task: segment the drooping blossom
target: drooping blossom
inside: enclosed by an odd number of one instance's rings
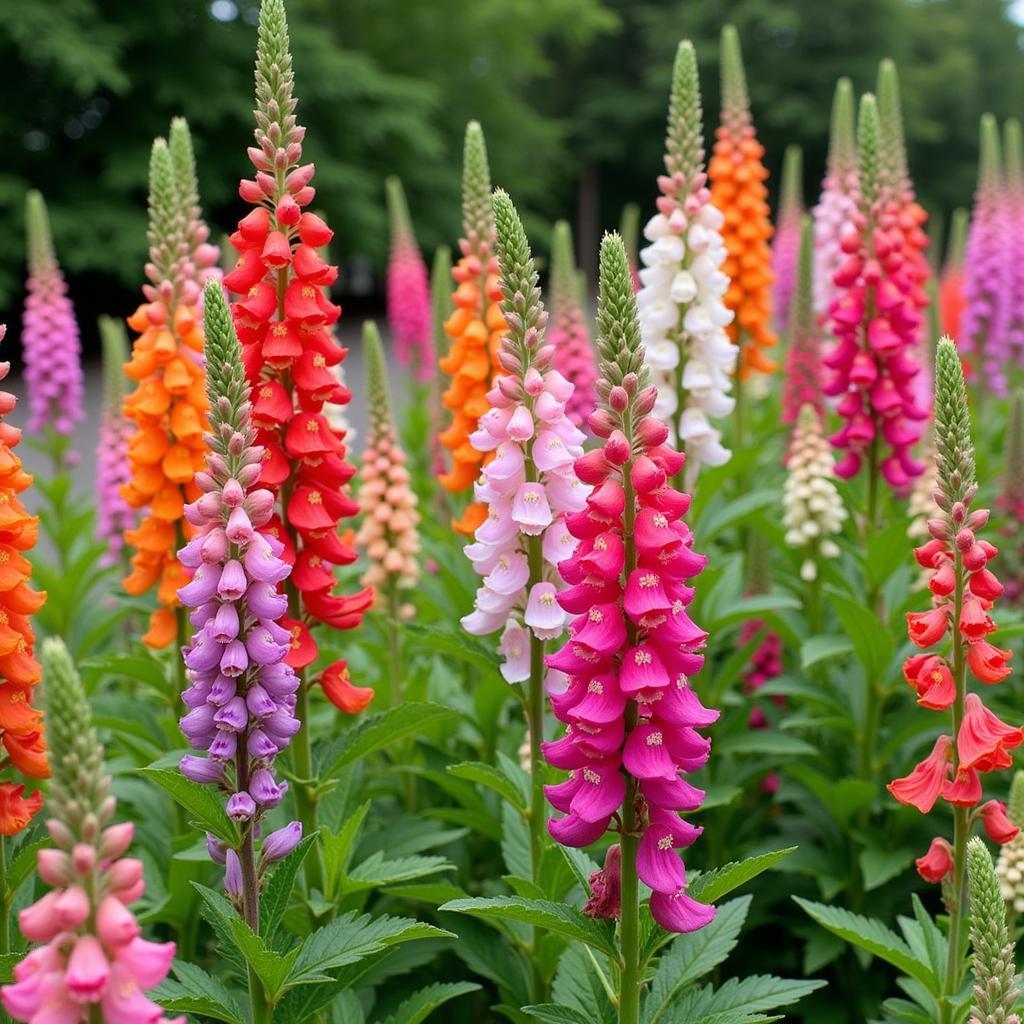
[[[770,240],[773,234],[765,182],[769,174],[763,162],[764,148],[757,139],[751,113],[738,34],[733,26],[726,24],[721,33],[721,118],[708,171],[711,187],[711,203],[725,215],[721,233],[729,255],[722,268],[729,281],[724,304],[736,317],[727,329],[740,350],[738,375],[743,380],[753,372],[771,373],[778,367],[765,351],[778,343],[772,327],[772,276]]]
[[[390,175],[386,184],[391,237],[387,281],[387,316],[397,359],[401,366],[412,368],[416,379],[422,381],[430,380],[434,374],[435,357],[431,321],[431,301],[428,272],[415,237],[403,187],[399,178]]]
[[[123,536],[134,553],[124,587],[134,597],[156,588],[158,607],[150,616],[149,628],[142,638],[151,647],[162,648],[185,639],[179,632],[177,589],[187,580],[175,554],[188,528],[184,520],[184,504],[197,496],[192,477],[203,465],[207,405],[202,361],[201,282],[210,272],[206,242],[197,243],[199,258],[191,255],[192,234],[205,237],[205,229],[196,207],[194,178],[189,177],[191,148],[186,127],[171,134],[177,148],[188,152],[176,160],[167,141],[159,137],[153,144],[150,165],[148,283],[142,287],[144,301],[128,319],[128,326],[138,333],[123,372],[137,385],[124,399],[124,415],[134,425],[127,445],[130,475],[120,491],[127,504],[140,518]]]
[[[595,385],[597,374],[595,356],[581,303],[570,227],[566,221],[558,221],[554,226],[549,284],[551,319],[548,340],[554,347],[554,368],[575,388],[566,405],[566,414],[577,427],[582,427],[596,403]]]
[[[958,338],[961,350],[969,357],[974,374],[996,395],[1006,396],[1005,362],[1008,356],[1007,341],[1003,332],[1007,319],[1001,308],[1006,299],[1004,264],[1007,258],[1005,244],[1007,211],[1005,205],[998,125],[990,113],[981,117],[978,179],[965,252],[963,294],[965,303],[961,318],[961,333]]]
[[[1002,259],[1003,293],[998,309],[1000,321],[996,329],[996,337],[1004,341],[1006,364],[1003,368],[1002,377],[1024,368],[1024,145],[1022,139],[1020,122],[1015,118],[1008,118],[1004,124],[1004,167],[1002,209],[1003,253]],[[1004,383],[1002,392],[996,392],[1005,398],[1006,388]]]
[[[289,784],[276,780],[272,764],[300,726],[294,714],[299,678],[286,661],[293,637],[283,623],[289,600],[279,589],[293,569],[283,557],[284,543],[262,531],[274,513],[274,493],[261,486],[264,451],[256,442],[242,354],[220,284],[211,281],[204,296],[208,393],[211,407],[206,468],[195,476],[200,498],[186,506],[186,515],[196,534],[178,554],[192,579],[178,591],[195,631],[183,652],[189,685],[181,697],[188,710],[179,723],[194,752],[182,757],[181,770],[191,781],[216,785],[227,797],[227,813],[242,828],[243,846],[252,842],[263,813],[281,803]],[[278,859],[281,838],[272,833],[263,842],[263,861]],[[286,834],[298,842],[302,831],[294,821]],[[228,871],[228,892],[236,898],[231,876]]]
[[[537,274],[523,227],[509,197],[499,190],[494,199],[506,331],[499,356],[503,371],[486,396],[490,407],[469,440],[481,452],[491,454],[476,486],[476,496],[487,512],[466,552],[483,581],[476,593],[473,611],[462,618],[462,626],[474,636],[500,631],[501,674],[511,684],[531,677],[531,637],[541,642],[561,638],[568,618],[556,599],[561,582],[557,568],[576,546],[565,519],[582,511],[589,489],[578,480],[572,465],[582,454],[584,435],[567,416],[566,408],[574,387],[554,367],[554,348],[545,337],[548,315],[540,299]]]
[[[834,280],[835,274],[846,258],[842,240],[854,230],[858,214],[858,173],[854,118],[854,95],[851,81],[844,77],[837,81],[832,107],[828,158],[819,201],[812,211],[814,223],[814,311],[824,318],[839,293]]]
[[[787,476],[783,493],[783,525],[786,530],[785,541],[803,556],[799,575],[808,582],[817,579],[820,560],[835,558],[840,552],[834,538],[842,531],[847,512],[836,486],[832,454],[823,430],[821,416],[811,405],[804,405],[793,432],[787,456]]]
[[[869,475],[880,473],[892,488],[905,489],[924,469],[913,457],[913,447],[920,438],[929,410],[919,399],[916,378],[920,372],[917,353],[922,318],[916,306],[914,279],[902,274],[904,238],[898,225],[891,190],[892,175],[881,176],[879,112],[873,95],[862,97],[858,129],[859,157],[858,216],[843,238],[844,261],[833,277],[839,291],[828,312],[836,343],[823,360],[827,370],[824,394],[838,399],[837,408],[844,424],[829,440],[843,455],[834,470],[842,478],[853,478],[867,461]]]
[[[783,423],[794,423],[804,405],[809,405],[820,416],[824,415],[822,384],[820,328],[812,306],[813,243],[811,219],[805,215],[802,219],[794,296],[790,308],[789,343],[785,358],[785,369],[781,402]]]
[[[351,396],[333,371],[347,353],[331,332],[342,310],[330,300],[328,289],[337,279],[337,267],[326,263],[320,251],[334,235],[324,221],[309,209],[315,197],[313,163],[301,164],[305,128],[296,122],[293,69],[283,0],[265,0],[261,5],[256,57],[255,144],[247,151],[256,173],[240,182],[239,195],[252,206],[228,240],[238,255],[233,269],[224,278],[224,287],[235,296],[232,313],[252,391],[252,422],[265,457],[259,483],[275,496],[274,516],[260,529],[266,538],[281,542],[283,560],[294,567],[286,585],[293,603],[285,626],[293,634],[288,664],[298,671],[312,663],[318,650],[309,628],[317,622],[341,631],[358,627],[374,596],[368,588],[351,595],[336,594],[333,567],[351,564],[357,557],[349,535],[339,531],[342,521],[356,515],[359,507],[346,488],[356,470],[348,460],[344,436],[330,425],[324,406],[348,404]]]
[[[734,406],[731,377],[736,367],[737,351],[725,331],[734,314],[723,304],[730,281],[721,268],[727,256],[721,233],[723,217],[706,185],[699,85],[695,52],[690,41],[681,41],[675,59],[666,135],[665,174],[658,177],[658,212],[647,224],[643,233],[650,243],[641,252],[640,288],[637,299],[646,360],[659,396],[655,412],[668,426],[670,443],[679,444],[686,451],[688,482],[692,483],[701,464],[717,466],[727,461],[731,453],[721,442],[721,431],[710,422],[729,415]]]
[[[27,292],[22,324],[22,338],[27,398],[29,413],[27,428],[32,434],[38,434],[49,428],[59,435],[72,436],[78,423],[84,421],[84,390],[79,329],[63,275],[55,254],[45,202],[40,192],[30,191],[26,199],[26,230],[28,245],[28,267]]]
[[[131,470],[127,452],[133,426],[123,413],[124,385],[123,367],[128,357],[128,343],[123,324],[108,317],[101,317],[99,322],[103,355],[104,387],[103,402],[96,455],[96,503],[97,511],[96,536],[107,546],[101,564],[112,565],[118,561],[124,548],[124,533],[135,527],[136,515],[123,496],[122,489],[129,484]]]
[[[0,665],[0,740],[7,765],[29,779],[49,778],[50,772],[42,713],[33,706],[34,687],[40,682],[41,670],[34,653],[35,635],[31,618],[44,605],[46,594],[30,588],[32,566],[26,555],[35,547],[39,530],[39,517],[29,515],[19,497],[33,483],[14,450],[21,438],[21,432],[3,419],[16,407],[16,397],[9,392],[0,389],[0,553]],[[0,781],[0,834],[12,837],[24,829],[42,806],[44,796],[36,790],[26,797],[23,781],[7,779]],[[8,377],[11,363],[0,361],[0,383]],[[6,334],[6,325],[0,324],[0,342]]]
[[[624,248],[618,236],[606,236],[602,244],[598,310],[599,404],[589,423],[602,445],[575,461],[576,475],[594,487],[583,510],[566,518],[568,531],[580,544],[559,567],[569,587],[556,600],[572,618],[569,641],[546,662],[569,677],[564,691],[550,698],[555,716],[568,727],[563,737],[543,746],[550,765],[571,772],[566,781],[545,788],[550,804],[563,815],[549,823],[550,834],[563,845],[583,847],[599,840],[611,826],[620,831],[621,872],[635,872],[652,891],[650,909],[655,920],[670,932],[699,930],[714,917],[714,908],[687,896],[684,865],[677,851],[693,843],[702,830],[679,816],[700,806],[705,794],[684,777],[706,763],[711,743],[696,731],[718,719],[718,713],[704,708],[689,681],[702,668],[706,633],[690,620],[686,610],[695,592],[686,582],[702,572],[707,559],[692,550],[692,534],[683,520],[690,498],[670,485],[686,457],[669,447],[667,427],[651,415],[658,396],[644,363],[636,308]],[[616,863],[594,891],[593,913],[612,914],[617,908],[601,894],[615,891]]]
[[[969,215],[966,209],[959,207],[953,211],[950,224],[949,238],[939,284],[939,304],[940,328],[942,333],[954,338],[961,338],[961,319],[965,305],[964,284],[964,273],[965,253],[969,222]]]
[[[940,798],[954,807],[967,809],[968,815],[956,817],[953,847],[961,850],[974,823],[980,820],[992,838],[1007,843],[1018,831],[993,804],[982,804],[982,775],[1012,765],[1011,751],[1024,744],[1024,729],[1003,723],[968,686],[971,678],[990,686],[1008,677],[1010,652],[997,647],[990,638],[997,627],[990,614],[1003,588],[988,564],[998,551],[978,534],[989,518],[988,509],[970,509],[976,494],[974,455],[962,368],[954,343],[945,337],[939,342],[936,369],[935,422],[935,456],[938,468],[935,500],[940,512],[927,523],[931,540],[914,550],[917,563],[928,571],[932,605],[927,611],[907,613],[908,636],[919,651],[904,662],[903,675],[916,694],[918,705],[938,712],[953,710],[953,734],[940,734],[930,753],[909,775],[892,781],[887,788],[898,801],[927,814]],[[924,878],[940,881],[933,855],[917,865]],[[962,907],[958,898],[952,908],[954,937]],[[951,634],[955,637],[948,653],[936,649]]]
[[[999,510],[1005,518],[1001,533],[1004,540],[999,563],[1005,587],[1005,597],[1008,603],[1020,607],[1024,602],[1024,391],[1018,390],[1012,397],[1005,442],[1006,459],[1001,492],[996,503]]]
[[[772,298],[775,332],[781,335],[788,335],[791,328],[790,310],[797,284],[796,280],[804,212],[803,189],[802,151],[799,146],[790,145],[785,150],[779,204],[771,250],[771,267],[774,280]]]
[[[451,415],[451,421],[439,436],[440,442],[451,454],[451,468],[437,478],[445,490],[456,495],[470,490],[477,481],[484,456],[469,440],[489,407],[487,395],[500,368],[498,358],[505,325],[500,306],[502,296],[499,288],[489,166],[481,125],[472,120],[466,128],[462,185],[463,235],[459,242],[461,256],[451,275],[457,284],[453,297],[455,309],[444,325],[452,345],[439,362],[440,369],[452,379],[441,398]],[[487,515],[483,504],[473,501],[452,524],[457,533],[471,537]]]
[[[362,583],[374,588],[379,606],[388,609],[395,618],[409,619],[416,613],[414,605],[401,602],[418,580],[420,543],[417,528],[420,521],[416,496],[411,487],[406,455],[400,444],[394,424],[384,353],[376,326],[368,321],[364,327],[363,342],[366,371],[369,424],[366,449],[363,454],[358,495],[362,520],[356,539],[358,546],[365,551],[369,564]]]
[[[153,943],[141,937],[142,928],[129,907],[144,893],[143,862],[127,855],[135,831],[132,822],[113,823],[116,805],[85,691],[62,641],[49,637],[43,647],[47,686],[47,714],[54,757],[54,773],[48,805],[50,816],[47,826],[54,845],[37,852],[37,871],[50,891],[17,914],[20,931],[34,947],[14,968],[14,981],[0,989],[4,1009],[14,1021],[30,1024],[84,1024],[99,1020],[112,1024],[185,1024],[184,1016],[168,1021],[160,1007],[144,994],[166,978],[175,955],[175,942]]]

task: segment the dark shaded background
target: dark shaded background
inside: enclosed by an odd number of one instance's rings
[[[617,224],[623,204],[633,199],[650,208],[660,154],[671,57],[678,38],[688,34],[697,43],[708,124],[713,128],[718,106],[718,32],[730,20],[740,29],[757,126],[774,173],[787,142],[805,146],[809,200],[821,177],[832,88],[838,75],[849,74],[859,91],[871,87],[880,57],[895,57],[901,71],[911,164],[920,195],[940,226],[950,208],[969,202],[975,175],[977,117],[988,109],[1001,116],[1024,112],[1020,29],[1001,0],[312,0],[289,0],[300,119],[309,128],[307,154],[317,165],[318,202],[338,234],[332,251],[344,268],[342,287],[352,316],[376,304],[387,241],[383,181],[388,172],[403,177],[423,248],[453,242],[458,235],[461,138],[468,117],[484,122],[495,180],[514,194],[539,251],[545,250],[550,222],[562,215],[574,220],[583,265],[591,267],[600,230]],[[145,181],[150,143],[176,113],[187,115],[195,135],[204,208],[217,236],[231,227],[242,207],[235,193],[252,130],[251,97],[257,3],[248,0],[0,0],[0,62],[5,80],[0,115],[3,156],[0,166],[0,303],[16,339],[23,280],[23,198],[26,187],[41,187],[49,200],[59,256],[68,273],[89,351],[95,351],[94,317],[99,311],[122,315],[136,304],[145,247]]]

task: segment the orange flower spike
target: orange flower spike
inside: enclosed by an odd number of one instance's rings
[[[721,269],[732,281],[724,299],[726,306],[735,313],[735,319],[727,329],[733,341],[741,346],[738,375],[745,380],[753,371],[773,373],[778,365],[766,353],[778,340],[772,326],[772,282],[770,240],[773,234],[765,184],[768,173],[763,163],[764,149],[757,139],[751,116],[738,34],[733,26],[725,26],[721,36],[722,113],[708,169],[712,202],[724,215],[722,234],[728,256]]]
[[[150,282],[143,286],[144,301],[126,322],[138,335],[124,373],[139,385],[124,401],[124,415],[136,426],[127,446],[131,475],[121,492],[129,506],[147,513],[136,529],[125,531],[125,541],[136,549],[125,590],[136,596],[157,588],[158,611],[154,612],[143,641],[155,648],[174,642],[177,631],[173,608],[179,604],[174,587],[168,581],[181,537],[190,533],[184,518],[184,505],[194,497],[192,478],[202,463],[207,406],[202,361],[203,339],[199,306],[200,289],[219,255],[206,241],[208,232],[200,217],[190,139],[186,123],[178,118],[171,125],[170,142],[158,138],[154,144],[150,164],[149,230],[150,258],[145,271]],[[172,576],[178,586],[185,581]]]
[[[440,444],[451,453],[451,469],[438,475],[440,484],[451,493],[470,491],[478,476],[484,457],[469,444],[469,436],[477,429],[477,421],[488,409],[486,394],[496,373],[500,373],[498,354],[505,325],[500,309],[501,294],[498,280],[489,168],[483,134],[477,121],[468,123],[465,139],[463,181],[463,237],[460,241],[461,258],[451,272],[457,286],[451,298],[456,307],[443,326],[452,343],[448,353],[439,360],[440,369],[453,379],[441,399],[452,414],[451,422],[439,435]],[[460,518],[451,523],[457,532],[470,537],[482,520],[484,509],[472,502]]]

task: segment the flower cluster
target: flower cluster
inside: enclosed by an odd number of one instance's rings
[[[675,59],[666,138],[665,175],[659,176],[658,213],[647,223],[644,233],[650,244],[641,251],[640,287],[637,298],[647,364],[659,394],[655,412],[669,426],[671,442],[682,446],[687,454],[689,479],[693,480],[700,465],[722,465],[732,454],[721,443],[721,432],[709,420],[730,415],[735,403],[729,392],[738,352],[725,331],[734,316],[723,302],[730,281],[721,268],[727,254],[720,231],[724,220],[706,185],[697,63],[692,43],[684,40],[679,46]]]
[[[44,643],[43,657],[46,667],[48,718],[50,724],[54,771],[47,826],[55,845],[37,852],[38,876],[52,889],[18,915],[19,927],[26,940],[39,944],[14,967],[14,982],[0,989],[4,1009],[15,1022],[76,1024],[99,1020],[112,1024],[186,1024],[183,1016],[168,1022],[161,1009],[144,994],[166,978],[175,955],[175,943],[154,943],[141,938],[141,927],[129,907],[144,893],[143,862],[126,855],[135,832],[132,822],[112,824],[116,806],[85,692],[62,641],[52,637]]]
[[[124,533],[134,528],[136,515],[125,499],[121,489],[129,484],[131,471],[128,456],[128,448],[132,432],[132,423],[123,415],[124,381],[123,367],[128,357],[127,338],[123,324],[108,317],[101,317],[99,322],[103,353],[104,393],[96,457],[96,493],[97,515],[96,534],[106,547],[101,564],[114,565],[124,549]]]
[[[14,409],[17,400],[10,392],[0,390],[0,731],[4,754],[14,768],[31,779],[47,778],[50,773],[41,712],[32,706],[33,689],[41,678],[40,666],[34,655],[35,636],[30,616],[40,610],[46,599],[45,593],[34,591],[29,584],[32,567],[25,554],[35,546],[39,528],[38,517],[29,515],[18,496],[32,484],[32,477],[23,471],[21,461],[13,450],[22,438],[20,430],[3,421],[3,417]],[[23,784],[5,780],[0,783],[0,835],[13,836],[25,828],[43,804],[42,794],[37,791],[26,797]],[[0,362],[0,382],[9,375],[10,362]],[[0,341],[5,336],[7,326],[0,324]]]
[[[614,821],[621,834],[623,870],[635,871],[652,890],[650,909],[656,921],[670,931],[684,932],[704,927],[714,916],[714,909],[687,896],[684,866],[676,851],[694,842],[702,830],[681,819],[679,812],[697,810],[705,795],[682,776],[699,769],[708,758],[711,743],[695,730],[716,721],[718,713],[704,708],[688,681],[702,667],[706,633],[691,621],[686,610],[695,590],[685,582],[702,572],[707,558],[692,551],[692,534],[682,519],[690,498],[670,485],[686,458],[667,445],[668,428],[651,415],[657,395],[644,366],[636,308],[624,249],[618,236],[606,236],[602,244],[598,331],[600,405],[590,418],[590,426],[602,445],[576,460],[576,474],[594,487],[582,511],[567,517],[566,528],[581,543],[559,567],[570,587],[558,595],[558,604],[573,617],[570,640],[546,662],[569,677],[565,691],[550,697],[556,717],[568,725],[564,737],[543,746],[549,764],[572,772],[565,782],[545,788],[550,803],[565,816],[549,822],[549,831],[560,844],[582,847],[598,840]]]
[[[202,360],[203,338],[199,307],[201,282],[208,272],[217,249],[192,239],[205,237],[206,229],[197,213],[190,141],[186,126],[172,127],[171,145],[159,138],[153,145],[150,166],[148,283],[143,287],[144,301],[126,322],[138,334],[123,372],[138,385],[124,400],[124,414],[135,426],[128,443],[129,478],[120,491],[129,507],[143,514],[138,523],[125,531],[125,540],[135,550],[124,586],[129,594],[140,595],[156,587],[159,607],[152,613],[144,642],[159,649],[180,640],[176,591],[187,580],[175,554],[185,531],[184,504],[197,496],[192,477],[203,465],[207,405]]]
[[[858,130],[859,152],[859,207],[856,220],[841,240],[845,259],[832,278],[839,291],[828,312],[836,344],[823,360],[828,371],[824,392],[838,399],[837,409],[845,423],[829,440],[844,455],[836,466],[836,473],[843,478],[855,477],[866,458],[872,460],[871,473],[878,469],[893,488],[902,489],[924,470],[911,454],[929,410],[919,401],[915,380],[921,369],[915,357],[922,319],[915,304],[917,284],[905,271],[904,236],[892,209],[888,187],[883,188],[880,158],[880,128],[875,98],[869,94],[862,98]]]
[[[1013,117],[1004,123],[1004,168],[1003,217],[1004,245],[1002,264],[1003,282],[1003,299],[999,308],[1001,321],[996,332],[997,337],[1003,339],[1006,359],[1000,373],[996,373],[997,394],[1006,395],[1006,374],[1012,368],[1024,368],[1024,147],[1020,122]]]
[[[248,150],[256,175],[240,181],[239,196],[253,206],[229,240],[239,256],[223,284],[237,298],[231,307],[252,392],[252,421],[265,457],[260,482],[277,498],[276,514],[261,528],[264,534],[283,543],[283,559],[294,566],[288,585],[297,597],[286,625],[293,635],[289,664],[297,670],[313,662],[317,651],[308,626],[315,621],[342,630],[357,627],[374,597],[370,589],[351,595],[335,595],[333,566],[351,564],[358,556],[349,541],[338,534],[340,520],[356,515],[358,506],[345,490],[356,469],[346,460],[346,444],[324,414],[325,404],[345,405],[351,397],[332,371],[348,354],[331,332],[342,310],[331,302],[326,289],[337,279],[337,267],[326,263],[319,251],[334,235],[321,218],[306,209],[315,197],[313,164],[300,164],[305,129],[296,123],[292,62],[282,0],[266,0],[261,8],[256,65],[256,144]]]
[[[384,353],[376,326],[369,322],[364,327],[363,345],[367,368],[367,395],[370,421],[366,449],[363,455],[358,496],[362,521],[356,540],[365,551],[370,565],[362,581],[375,589],[380,603],[392,604],[402,618],[411,618],[414,613],[413,605],[399,606],[399,593],[414,586],[419,576],[419,550],[417,498],[411,487],[406,455],[399,442],[393,420]]]
[[[26,223],[28,246],[28,274],[22,336],[29,415],[27,427],[34,435],[49,427],[59,435],[72,436],[76,425],[85,419],[83,404],[84,391],[79,331],[65,281],[54,251],[45,202],[40,192],[30,191],[26,201]]]
[[[772,281],[770,240],[772,233],[765,181],[769,174],[763,163],[764,149],[757,139],[751,115],[738,34],[733,26],[724,26],[721,37],[722,111],[708,172],[711,183],[711,201],[724,213],[723,238],[729,255],[722,268],[730,281],[725,297],[726,307],[735,313],[735,319],[728,329],[733,341],[740,346],[739,374],[744,380],[754,371],[769,373],[776,369],[776,363],[768,357],[765,350],[777,344],[777,338],[772,329],[771,292]]]
[[[196,536],[178,553],[183,565],[192,571],[192,579],[178,591],[196,631],[183,652],[190,684],[181,697],[189,710],[179,722],[192,747],[207,754],[182,757],[181,770],[192,781],[215,784],[230,794],[227,805],[228,815],[251,830],[265,811],[281,802],[289,786],[274,779],[273,762],[300,726],[294,714],[298,677],[285,660],[291,648],[291,632],[280,623],[289,601],[279,588],[291,571],[280,540],[260,532],[273,515],[274,493],[259,486],[263,451],[255,442],[249,396],[240,349],[220,285],[212,281],[205,290],[208,389],[211,405],[206,468],[195,478],[202,496],[185,509]],[[294,822],[280,835],[273,833],[263,844],[264,863],[279,858],[298,842],[301,828]],[[234,850],[223,851],[211,840],[211,853],[229,862],[228,883],[230,892]]]
[[[789,344],[786,355],[781,405],[783,422],[792,423],[797,419],[802,408],[807,404],[821,416],[825,415],[821,379],[820,329],[814,314],[812,299],[813,250],[811,219],[805,215],[801,225],[798,261],[796,271],[796,281],[789,322]]]
[[[553,367],[554,347],[544,339],[548,316],[541,302],[535,267],[521,222],[508,196],[499,190],[493,198],[501,265],[502,308],[507,325],[499,358],[503,371],[486,395],[490,407],[470,439],[476,450],[494,454],[484,466],[475,493],[487,512],[466,552],[484,583],[477,590],[473,611],[461,620],[469,634],[484,635],[503,629],[499,650],[504,660],[500,671],[509,683],[528,680],[531,669],[531,636],[543,641],[561,637],[567,616],[558,602],[559,569],[576,545],[566,526],[566,517],[581,511],[590,488],[580,485],[572,466],[582,454],[584,435],[565,414],[574,387]]]
[[[743,624],[738,643],[741,648],[745,647],[760,635],[760,639],[750,657],[749,666],[743,674],[743,691],[753,698],[764,685],[782,674],[782,639],[778,633],[767,628],[762,619],[747,619]],[[748,727],[756,730],[768,727],[768,720],[762,707],[752,701]],[[765,792],[773,793],[778,789],[779,777],[777,772],[771,772],[763,780],[762,787]],[[771,698],[776,705],[781,707],[785,700],[780,694]]]
[[[451,272],[457,286],[453,294],[455,310],[445,323],[445,331],[452,340],[450,351],[439,360],[440,369],[452,379],[441,400],[453,416],[450,425],[438,436],[442,446],[451,452],[451,469],[438,477],[446,492],[461,493],[474,487],[485,455],[469,441],[481,418],[489,409],[487,394],[499,369],[498,356],[506,324],[500,308],[502,294],[499,286],[489,168],[483,134],[478,123],[470,122],[466,129],[463,176],[463,237],[460,241],[461,258]],[[481,503],[474,501],[452,525],[458,533],[470,537],[481,524],[487,512]]]
[[[400,179],[391,175],[386,183],[389,216],[391,229],[390,255],[387,274],[387,316],[399,365],[413,368],[415,378],[422,381],[433,378],[435,357],[432,331],[430,290],[427,269],[415,238],[403,188]]]
[[[1024,729],[1004,724],[967,685],[968,675],[989,686],[1008,677],[1010,652],[997,647],[988,639],[996,628],[990,613],[1003,588],[988,566],[997,549],[976,535],[989,519],[987,509],[969,509],[977,491],[962,368],[953,342],[944,338],[939,344],[936,371],[935,444],[939,478],[934,498],[942,513],[928,522],[930,541],[914,550],[917,563],[929,571],[933,608],[907,614],[908,636],[922,652],[905,660],[904,677],[917,694],[917,704],[938,712],[957,706],[955,735],[940,734],[930,754],[906,777],[892,781],[887,788],[897,800],[927,814],[940,797],[956,808],[974,809],[970,821],[980,818],[991,839],[1004,843],[1018,833],[1006,817],[1003,805],[993,801],[979,808],[982,796],[981,774],[1012,765],[1010,751],[1024,743]],[[939,837],[918,864],[918,870],[928,881],[939,881],[954,867],[948,843]],[[931,650],[952,632],[951,657]]]
[[[807,582],[816,579],[821,558],[836,558],[840,551],[833,537],[841,532],[847,512],[835,483],[833,462],[829,444],[824,435],[820,415],[811,405],[804,405],[793,432],[787,458],[788,473],[783,492],[783,525],[786,529],[785,542],[803,553],[800,575]]]
[[[566,414],[576,427],[582,427],[596,403],[595,386],[597,375],[595,356],[580,299],[580,291],[574,257],[570,227],[566,221],[558,221],[554,227],[549,285],[551,314],[551,324],[547,338],[554,347],[554,368],[575,387],[566,405]]]
[[[804,214],[803,191],[802,152],[799,146],[791,145],[785,150],[780,192],[780,202],[771,252],[771,267],[774,280],[772,300],[776,333],[785,334],[790,331],[791,304],[795,294],[802,226]]]
[[[828,160],[819,201],[812,211],[814,224],[814,311],[825,316],[839,294],[833,277],[846,258],[842,240],[854,230],[858,214],[858,174],[854,122],[854,95],[851,81],[843,76],[837,83],[832,109]]]

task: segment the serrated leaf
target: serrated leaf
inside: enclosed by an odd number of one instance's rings
[[[415,856],[386,860],[382,853],[378,851],[352,869],[348,874],[341,887],[345,894],[352,892],[384,885],[407,881],[441,872],[451,871],[454,867],[446,858],[439,856]]]
[[[757,855],[738,862],[732,862],[724,866],[702,874],[691,883],[687,891],[691,897],[706,903],[713,903],[770,868],[797,849],[795,846],[768,853]]]
[[[248,1018],[234,993],[227,989],[219,979],[208,974],[196,965],[181,961],[175,961],[173,969],[174,978],[165,980],[148,994],[157,1004],[170,1013],[198,1014],[226,1024],[243,1024]]]
[[[577,1010],[555,1004],[536,1004],[522,1007],[523,1012],[533,1018],[553,1024],[593,1024],[593,1019]]]
[[[484,919],[511,920],[540,927],[569,939],[581,941],[612,958],[617,957],[612,928],[608,921],[588,917],[572,907],[547,901],[532,900],[511,896],[501,896],[486,898],[471,898],[455,900],[443,905],[439,910],[471,914]]]
[[[592,951],[582,943],[572,942],[567,947],[560,959],[551,990],[551,997],[557,1004],[580,1011],[593,1024],[615,1024],[617,1016],[606,991],[607,977],[602,975],[604,968],[598,963]]]
[[[141,769],[145,775],[163,788],[191,816],[198,827],[212,834],[232,848],[238,849],[240,838],[237,827],[228,816],[221,800],[210,788],[187,779],[179,770],[154,767]]]
[[[455,777],[474,782],[491,790],[516,807],[521,811],[525,810],[518,787],[498,769],[482,762],[465,762],[448,766],[447,772]]]
[[[878,920],[862,916],[843,909],[802,899],[794,896],[794,901],[817,923],[842,939],[882,959],[927,987],[930,992],[937,995],[938,983],[935,975],[930,966],[918,960],[904,940]]]
[[[454,982],[452,983],[436,983],[418,991],[403,1002],[382,1024],[420,1024],[436,1009],[450,1000],[480,989],[481,985],[470,982]]]
[[[22,847],[12,859],[7,867],[5,880],[9,892],[14,893],[30,875],[35,872],[37,864],[37,855],[39,851],[52,845],[48,840],[39,840]]]

